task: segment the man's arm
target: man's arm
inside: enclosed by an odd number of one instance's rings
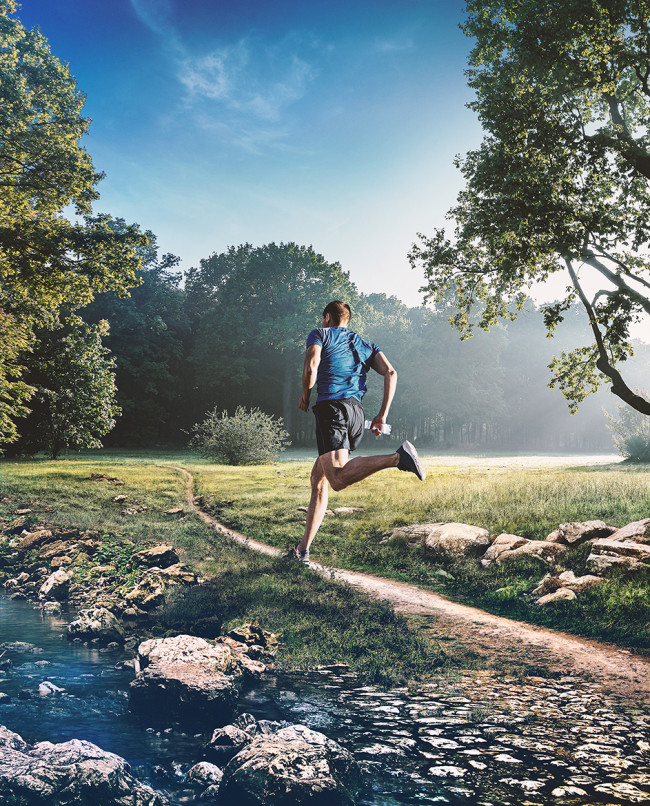
[[[395,393],[397,379],[397,375],[396,371],[381,351],[374,356],[370,366],[377,372],[384,377],[384,388],[382,404],[379,412],[371,423],[370,430],[376,435],[381,434],[381,426],[385,424],[387,415]]]
[[[302,384],[302,395],[298,402],[298,406],[303,412],[308,412],[309,408],[309,404],[310,392],[316,381],[318,368],[321,358],[321,345],[317,344],[312,344],[307,347],[303,369]]]

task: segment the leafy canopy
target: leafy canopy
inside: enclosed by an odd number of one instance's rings
[[[11,0],[0,0],[0,329],[4,348],[0,363],[0,443],[17,438],[13,417],[24,412],[24,405],[33,390],[20,380],[23,362],[21,356],[34,340],[34,327],[57,327],[61,308],[71,311],[90,302],[97,292],[111,290],[124,295],[135,282],[140,258],[137,250],[147,242],[135,224],[116,231],[109,215],[92,213],[91,204],[99,197],[95,187],[103,175],[97,172],[80,142],[90,122],[82,116],[84,97],[67,68],[51,53],[48,43],[37,29],[27,31],[15,16],[16,4]],[[74,210],[76,221],[70,221],[62,215],[64,210]]]
[[[465,337],[472,331],[471,312],[478,307],[480,327],[489,328],[500,317],[514,318],[531,284],[562,271],[569,276],[565,297],[542,308],[550,335],[576,300],[586,309],[594,342],[566,352],[552,361],[553,385],[559,386],[573,408],[608,376],[612,391],[639,411],[650,415],[650,404],[627,385],[616,366],[632,353],[630,326],[650,314],[650,264],[647,251],[650,240],[650,2],[640,0],[468,0],[465,32],[476,39],[466,74],[477,98],[472,104],[487,134],[479,148],[456,160],[467,182],[449,216],[456,223],[453,239],[441,229],[412,247],[411,262],[425,267],[427,295],[439,301],[451,293],[458,308],[452,321]],[[599,278],[598,291],[590,297],[580,276],[590,272]]]

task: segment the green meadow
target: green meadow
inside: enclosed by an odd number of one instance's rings
[[[133,549],[159,542],[171,542],[181,550],[183,559],[211,584],[170,599],[160,618],[165,629],[190,629],[196,617],[216,619],[227,629],[252,619],[283,637],[277,661],[288,669],[343,661],[368,680],[394,684],[469,662],[465,648],[423,640],[386,606],[373,602],[350,588],[281,561],[259,556],[219,536],[188,510],[183,517],[165,515],[167,508],[185,505],[185,479],[173,466],[191,470],[202,505],[223,523],[253,538],[287,550],[301,537],[305,514],[297,508],[308,504],[312,452],[289,451],[276,463],[262,466],[234,467],[211,464],[190,453],[103,451],[71,456],[60,460],[4,461],[0,464],[2,511],[6,518],[22,503],[34,509],[31,519],[101,531],[116,545],[133,545]],[[483,570],[474,560],[429,557],[401,540],[384,540],[394,527],[411,523],[457,521],[482,526],[493,534],[508,532],[541,539],[564,521],[600,518],[615,527],[650,516],[650,479],[647,465],[628,465],[606,459],[534,457],[425,457],[429,475],[424,483],[396,470],[385,471],[342,492],[330,495],[330,507],[363,507],[359,513],[327,516],[312,548],[312,558],[326,565],[369,571],[422,586],[492,612],[614,642],[643,651],[650,651],[650,569],[614,576],[574,600],[542,608],[534,605],[530,592],[548,569],[535,559]],[[570,565],[579,574],[586,560],[586,546],[571,550]],[[90,480],[90,473],[104,473],[125,482],[121,486]],[[137,515],[123,516],[121,510],[132,503],[148,507]],[[126,505],[110,501],[116,494],[126,494]]]

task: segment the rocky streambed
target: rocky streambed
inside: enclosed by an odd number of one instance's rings
[[[241,688],[229,723],[190,727],[166,708],[149,711],[129,708],[129,688],[135,677],[136,648],[66,641],[65,628],[74,614],[48,615],[32,602],[0,597],[0,723],[8,729],[0,732],[1,782],[11,782],[11,761],[17,769],[72,769],[79,787],[81,770],[94,769],[95,786],[111,780],[117,789],[109,796],[104,788],[101,803],[148,804],[282,802],[305,802],[305,794],[294,787],[295,801],[283,800],[276,787],[290,779],[336,777],[335,785],[323,794],[320,802],[388,805],[412,803],[517,804],[610,804],[641,803],[650,801],[650,709],[604,694],[595,686],[573,678],[499,679],[483,672],[444,676],[418,688],[386,691],[360,684],[344,667],[323,668],[308,674],[260,674]],[[143,651],[149,655],[162,645],[149,642]],[[122,792],[115,781],[127,782]],[[279,771],[274,780],[267,771]]]

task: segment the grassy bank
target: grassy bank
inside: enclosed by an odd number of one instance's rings
[[[572,601],[541,608],[534,605],[530,592],[549,569],[537,560],[525,559],[507,566],[481,569],[475,561],[444,558],[432,559],[401,541],[382,542],[394,527],[411,523],[457,521],[484,527],[494,534],[505,532],[532,538],[544,538],[562,522],[601,519],[616,527],[650,516],[650,479],[647,465],[595,464],[570,467],[547,459],[463,460],[454,465],[429,456],[427,481],[421,484],[406,474],[388,470],[329,498],[331,507],[348,506],[363,507],[363,512],[326,518],[313,548],[313,557],[320,562],[373,572],[422,585],[496,613],[645,650],[650,648],[650,568],[624,576],[616,575]],[[295,544],[301,535],[304,514],[296,508],[308,504],[310,462],[286,460],[274,466],[239,468],[193,465],[198,489],[216,516],[252,537],[283,548]],[[584,570],[587,548],[572,549],[569,564],[579,573]]]
[[[0,515],[10,522],[15,510],[24,506],[34,510],[28,517],[28,529],[42,523],[78,527],[99,532],[106,538],[99,553],[102,563],[113,564],[120,574],[133,550],[166,541],[177,547],[182,560],[211,581],[209,585],[185,589],[170,598],[159,617],[165,630],[192,631],[198,621],[221,625],[224,632],[245,622],[256,621],[267,630],[282,635],[277,660],[285,668],[307,668],[322,664],[347,663],[367,681],[388,684],[426,678],[454,660],[408,629],[405,621],[386,606],[372,601],[346,587],[309,573],[306,569],[255,554],[221,537],[190,513],[181,516],[164,514],[168,509],[185,505],[185,478],[163,463],[187,463],[188,455],[161,455],[103,454],[53,462],[44,460],[0,463]],[[89,480],[92,472],[118,478],[123,484]],[[135,515],[121,515],[126,506],[140,505],[147,508]],[[127,495],[125,502],[112,502],[113,496]]]

